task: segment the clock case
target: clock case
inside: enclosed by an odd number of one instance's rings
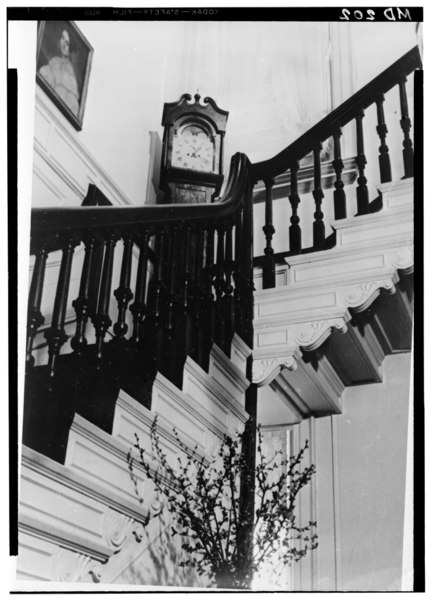
[[[177,102],[165,103],[163,112],[162,123],[164,130],[160,178],[160,188],[165,192],[164,203],[211,203],[219,194],[223,180],[222,168],[223,164],[223,141],[229,112],[220,109],[212,98],[205,97],[202,104],[200,94],[194,94],[194,100],[190,94],[183,94]],[[213,143],[213,166],[212,171],[204,171],[187,168],[180,168],[173,165],[173,143],[178,130],[189,125],[194,125],[206,131]]]

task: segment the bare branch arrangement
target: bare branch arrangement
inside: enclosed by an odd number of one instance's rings
[[[185,558],[180,565],[196,568],[198,575],[207,575],[210,581],[219,588],[250,589],[254,574],[271,561],[286,565],[299,560],[318,546],[315,522],[310,521],[304,526],[299,526],[295,513],[296,501],[302,488],[309,484],[315,472],[315,466],[300,467],[308,445],[308,440],[296,456],[284,457],[282,450],[274,451],[271,457],[265,455],[261,430],[257,429],[258,437],[256,463],[254,472],[247,472],[248,466],[242,454],[242,432],[232,437],[225,435],[221,442],[215,457],[210,461],[197,453],[197,446],[192,451],[183,442],[174,428],[174,432],[182,458],[178,456],[174,463],[170,463],[161,445],[156,418],[151,428],[151,459],[141,446],[137,434],[135,447],[138,451],[140,462],[148,478],[152,480],[158,494],[163,498],[175,524],[172,528],[172,534],[181,536]],[[255,503],[254,522],[247,522],[242,506],[241,481],[246,474],[255,484]],[[132,479],[136,482],[134,471],[134,459],[131,451],[128,455],[128,464]],[[247,548],[244,543],[246,526],[253,527],[252,534],[247,535]]]

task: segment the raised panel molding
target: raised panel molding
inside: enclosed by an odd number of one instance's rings
[[[265,316],[257,317],[254,322],[255,330],[255,348],[253,354],[253,382],[259,385],[269,384],[278,374],[282,367],[286,366],[293,370],[294,366],[293,358],[295,350],[314,351],[320,347],[334,330],[342,334],[347,332],[347,323],[352,319],[352,313],[358,313],[367,310],[380,294],[394,294],[396,289],[395,285],[400,280],[396,270],[392,277],[347,285],[340,285],[334,292],[334,305],[326,305],[320,310],[316,307],[314,318],[305,318],[305,303],[299,293],[293,293],[289,286],[284,289],[279,289],[279,296],[280,308],[273,307],[275,311],[280,310],[281,318],[278,322],[273,315],[269,317]],[[291,304],[290,315],[284,315],[284,305]],[[304,295],[308,295],[308,290],[303,290]],[[259,315],[261,307],[259,303]]]
[[[56,190],[65,187],[63,203],[80,204],[87,191],[88,184],[93,183],[100,187],[114,205],[127,205],[131,204],[129,199],[87,149],[79,140],[68,123],[58,116],[43,92],[36,87],[35,138],[34,169],[35,175],[50,169],[51,188],[57,178]],[[33,205],[42,206],[46,205],[43,197],[33,197]],[[71,172],[71,164],[75,165],[74,172]]]
[[[380,186],[384,208],[381,212],[342,220],[335,223],[337,235],[337,245],[329,250],[286,257],[285,278],[287,284],[264,290],[260,289],[255,292],[254,344],[253,361],[253,381],[258,385],[267,385],[278,376],[282,369],[295,370],[300,351],[316,351],[335,330],[345,335],[352,315],[367,310],[380,294],[395,294],[400,275],[413,273],[413,180],[404,181]]]
[[[198,385],[201,395],[197,397],[177,388],[161,375],[157,375],[153,391],[153,410],[148,410],[121,390],[116,406],[112,434],[103,431],[76,413],[70,429],[64,466],[28,448],[23,446],[20,501],[20,552],[17,568],[19,581],[42,581],[72,583],[101,583],[113,581],[140,555],[145,556],[152,542],[158,543],[160,533],[158,519],[165,505],[140,465],[138,450],[134,447],[137,435],[144,450],[144,458],[153,467],[150,443],[150,430],[157,414],[160,445],[169,460],[181,455],[178,439],[207,461],[217,456],[221,436],[242,429],[248,417],[240,401],[233,398],[233,393],[243,393],[248,383],[243,371],[251,351],[240,339],[235,339],[233,351],[237,351],[237,365],[215,347],[212,352],[212,372],[207,373],[189,359],[185,368],[185,379]],[[135,483],[131,478],[127,460],[128,451],[133,453]],[[227,375],[223,376],[227,361]]]
[[[44,580],[64,582],[99,582],[101,575],[101,564],[105,564],[110,557],[120,551],[129,538],[141,543],[144,529],[153,513],[139,502],[120,499],[113,490],[103,490],[97,481],[88,480],[73,469],[59,464],[23,446],[20,498],[20,518],[19,522],[20,546],[17,568],[19,580]]]

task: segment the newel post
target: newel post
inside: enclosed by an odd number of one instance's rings
[[[252,572],[248,571],[248,564],[252,563],[254,532],[255,502],[256,433],[257,429],[257,386],[252,382],[246,392],[245,401],[245,410],[250,415],[244,430],[242,448],[245,464],[241,477],[240,517],[243,524],[240,528],[237,543],[239,554],[247,567],[246,571],[248,585],[252,584]],[[242,262],[240,266],[246,278],[245,285],[246,295],[244,299],[244,339],[252,350],[254,339],[253,321],[254,313],[253,256],[253,234],[254,230],[253,215],[253,201],[252,196],[253,184],[251,180],[247,185],[244,198],[243,241],[241,250]],[[252,358],[250,355],[247,366],[247,378],[252,381]]]

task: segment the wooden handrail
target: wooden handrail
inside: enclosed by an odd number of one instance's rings
[[[125,207],[109,206],[94,206],[36,208],[32,209],[31,226],[32,235],[44,232],[63,233],[70,230],[103,228],[112,226],[120,229],[125,227],[164,223],[168,225],[175,222],[209,220],[220,218],[234,214],[239,205],[242,191],[250,176],[250,169],[251,165],[246,155],[238,153],[232,157],[227,187],[220,201],[213,204],[186,204],[129,206]]]
[[[423,66],[418,46],[417,45],[371,81],[286,148],[271,159],[252,164],[252,174],[255,182],[280,175],[311,151],[318,142],[323,142],[332,136],[337,128],[342,127],[355,118],[363,110],[375,102],[380,96],[388,91],[414,70]]]
[[[87,352],[86,323],[93,325],[96,342],[94,353],[100,369],[110,349],[105,337],[114,321],[114,344],[119,346],[126,341],[131,351],[145,355],[148,371],[141,373],[143,362],[139,363],[133,377],[141,376],[143,385],[159,371],[177,385],[181,384],[184,360],[188,354],[201,356],[201,366],[206,366],[213,342],[229,355],[233,333],[238,333],[248,345],[252,346],[253,276],[253,241],[251,163],[245,155],[238,153],[232,159],[227,187],[220,202],[212,204],[184,204],[135,207],[91,206],[32,209],[31,252],[37,258],[30,291],[27,362],[30,369],[34,364],[32,353],[35,335],[44,318],[40,311],[47,254],[62,250],[62,265],[56,289],[52,325],[45,334],[48,344],[50,379],[55,379],[62,347],[66,341],[65,322],[74,249],[81,244],[85,251],[78,294],[71,304],[77,315],[77,326],[71,345],[78,360]],[[112,290],[113,277],[119,277],[113,266],[118,242],[123,244],[122,266],[116,290]],[[132,245],[140,247],[138,271],[132,274]],[[218,240],[217,256],[212,250],[215,236]],[[236,240],[236,257],[233,256],[233,235]],[[149,272],[148,268],[152,250],[154,258]],[[128,308],[132,315],[132,323],[127,321]],[[218,331],[212,324],[218,315]],[[132,337],[125,338],[132,325]],[[112,296],[117,301],[117,308],[113,308]],[[115,320],[111,317],[117,309]]]

